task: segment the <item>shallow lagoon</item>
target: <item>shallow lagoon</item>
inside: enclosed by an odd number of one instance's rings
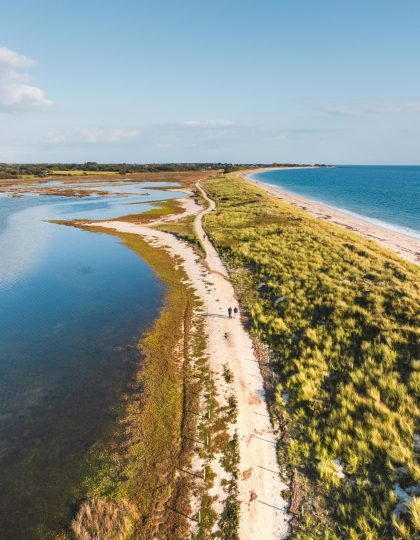
[[[151,206],[144,201],[180,197],[177,193],[152,190],[150,195],[94,196],[81,199],[51,196],[0,197],[0,519],[0,538],[39,538],[45,529],[66,522],[72,513],[76,487],[81,477],[83,460],[89,448],[112,424],[118,412],[118,399],[141,361],[136,346],[140,333],[150,326],[161,305],[164,288],[148,266],[115,237],[49,223],[44,220],[81,218],[105,219],[146,210]]]

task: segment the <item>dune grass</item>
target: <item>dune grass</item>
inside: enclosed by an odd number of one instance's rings
[[[253,333],[269,345],[275,380],[271,401],[271,413],[279,422],[279,460],[302,493],[291,497],[295,514],[293,536],[300,539],[320,538],[339,539],[413,538],[419,531],[418,499],[414,498],[420,473],[414,447],[418,418],[418,397],[420,389],[419,328],[420,273],[418,268],[379,246],[343,229],[315,219],[233,175],[205,180],[201,183],[218,207],[205,218],[205,229],[227,263],[242,305],[247,312]],[[405,504],[401,499],[401,490],[408,497]]]

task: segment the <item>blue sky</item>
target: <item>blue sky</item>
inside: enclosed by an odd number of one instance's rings
[[[246,162],[312,162],[386,164],[420,164],[420,1],[356,0],[211,0],[120,0],[58,1],[0,0],[0,162],[88,161],[115,162],[221,161]]]

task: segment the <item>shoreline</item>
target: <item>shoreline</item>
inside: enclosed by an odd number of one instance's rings
[[[192,351],[199,355],[202,351],[201,322],[197,314],[200,309],[199,302],[188,284],[186,273],[167,251],[150,239],[120,231],[115,227],[103,227],[101,222],[90,223],[74,221],[62,224],[99,234],[115,236],[127,248],[142,258],[166,287],[161,308],[147,329],[138,336],[137,348],[141,351],[142,358],[128,390],[122,395],[123,411],[114,429],[94,447],[88,461],[95,466],[88,468],[85,480],[90,489],[84,495],[84,500],[71,524],[73,531],[82,530],[85,515],[95,515],[97,498],[101,497],[108,502],[111,493],[116,499],[123,495],[118,507],[138,535],[141,521],[141,533],[154,538],[159,532],[166,537],[170,537],[176,529],[187,535],[191,527],[182,514],[195,516],[198,511],[194,493],[200,489],[199,480],[203,464],[195,458],[195,441],[182,436],[184,430],[192,434],[198,434],[200,421],[197,416],[185,415],[186,409],[201,410],[201,395],[207,384],[194,378],[194,373],[202,375],[204,368],[194,362]],[[197,469],[195,476],[185,478],[177,472],[192,467]],[[166,511],[166,505],[182,509],[181,513]],[[123,447],[119,443],[121,436],[125,441]],[[138,483],[143,486],[143,490],[137,490]],[[140,458],[142,467],[136,465]]]
[[[420,240],[396,231],[391,230],[371,222],[366,219],[349,214],[342,210],[336,209],[325,204],[287,191],[283,189],[257,180],[251,177],[252,174],[256,174],[255,171],[246,170],[238,173],[239,177],[262,189],[286,203],[296,207],[319,219],[356,233],[370,240],[372,240],[393,251],[409,262],[420,265]],[[292,168],[268,168],[257,172],[264,172],[272,170],[284,170]]]

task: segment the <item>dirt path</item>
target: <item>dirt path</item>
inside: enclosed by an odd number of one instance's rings
[[[215,364],[227,362],[234,375],[235,392],[238,402],[238,414],[237,427],[239,438],[240,468],[239,489],[241,505],[240,538],[260,539],[283,538],[288,534],[286,504],[279,493],[287,487],[280,481],[276,458],[274,438],[264,397],[264,391],[262,379],[250,337],[238,317],[232,320],[221,318],[209,321],[209,341],[210,357]],[[215,203],[209,198],[200,185],[196,185],[209,204],[209,208],[197,215],[194,225],[198,237],[202,239],[206,252],[206,263],[209,270],[214,289],[207,301],[209,313],[225,314],[227,307],[237,305],[233,288],[217,252],[205,234],[202,225],[202,218],[215,208]],[[223,300],[221,306],[217,299]],[[222,338],[227,334],[228,338]]]
[[[197,234],[204,246],[206,253],[205,266],[201,263],[191,247],[170,234],[155,230],[150,227],[123,222],[102,222],[97,225],[129,233],[139,234],[151,241],[167,248],[175,255],[181,258],[188,277],[203,302],[208,338],[208,350],[210,365],[215,377],[216,387],[223,388],[223,366],[227,363],[233,374],[233,386],[238,406],[238,414],[236,428],[239,440],[240,470],[238,485],[241,511],[239,533],[240,540],[265,540],[286,538],[288,531],[287,503],[281,498],[281,491],[287,487],[280,479],[276,457],[274,436],[265,402],[263,382],[251,340],[241,323],[240,318],[228,319],[227,308],[237,306],[233,289],[225,269],[216,251],[205,234],[202,225],[202,217],[214,208],[214,202],[209,199],[201,187],[196,185],[210,205],[197,214],[194,225]]]

